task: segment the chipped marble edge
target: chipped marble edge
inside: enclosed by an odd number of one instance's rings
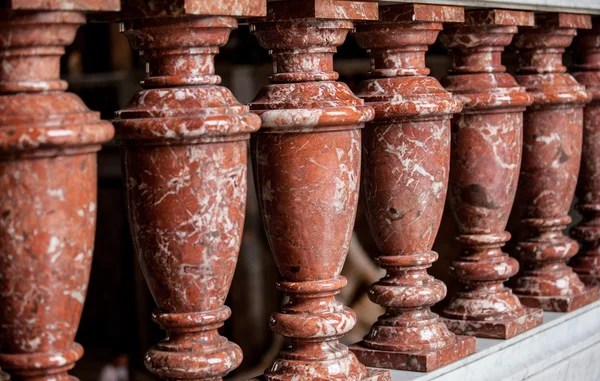
[[[476,363],[481,361],[480,366],[485,367],[489,364],[484,359],[495,357],[489,361],[497,361],[496,356],[501,352],[506,352],[509,359],[515,359],[521,348],[516,347],[513,351],[507,349],[530,339],[530,343],[523,343],[525,351],[533,352],[535,359],[531,356],[523,356],[522,362],[532,365],[523,369],[515,366],[511,367],[512,370],[517,370],[533,375],[542,371],[549,365],[574,355],[596,343],[600,343],[600,300],[569,313],[544,312],[544,323],[508,340],[484,339],[477,338],[477,352],[470,356],[426,374],[403,371],[392,371],[392,381],[423,381],[438,380],[442,381],[460,379],[464,376],[460,371],[466,371],[473,375],[472,366],[478,366]],[[544,351],[544,355],[558,348],[563,348],[552,356],[545,356],[543,360],[539,360],[539,354],[535,349],[540,347],[540,336],[545,332],[566,324],[570,321],[578,319],[589,321],[595,320],[597,324],[586,325],[575,321],[571,323],[588,329],[580,335],[575,334],[565,339],[574,344],[568,347],[561,347],[560,339],[555,346]],[[489,380],[504,380],[500,373],[497,377]],[[555,338],[555,333],[547,333]],[[537,372],[530,372],[534,367]],[[531,339],[537,335],[537,339]]]
[[[600,14],[600,2],[596,0],[580,0],[576,1],[570,0],[481,0],[419,0],[419,3],[428,4],[448,5],[459,6],[508,9],[534,11],[547,11],[592,14]],[[379,4],[392,3],[412,3],[415,1],[403,0],[379,0]]]

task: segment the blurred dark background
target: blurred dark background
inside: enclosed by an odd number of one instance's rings
[[[88,294],[77,338],[87,352],[72,373],[83,381],[97,380],[101,367],[112,359],[115,353],[128,353],[130,361],[130,378],[134,380],[151,380],[156,379],[146,371],[142,361],[145,351],[165,335],[149,317],[155,306],[142,275],[131,243],[122,188],[119,147],[111,141],[99,154],[98,218],[94,259]],[[222,333],[241,346],[244,352],[244,363],[228,378],[241,381],[259,373],[268,366],[281,347],[283,341],[271,332],[268,326],[269,315],[279,307],[282,298],[274,288],[278,275],[263,233],[252,182],[252,174],[249,170],[248,201],[245,231],[239,261],[227,303],[233,309]],[[62,63],[63,76],[70,83],[70,91],[77,93],[90,108],[101,112],[101,118],[111,120],[116,110],[123,108],[139,86],[139,82],[144,76],[144,63],[119,32],[117,24],[87,24],[80,29],[74,44],[68,48]],[[216,58],[217,73],[222,76],[223,85],[231,89],[241,103],[248,103],[267,81],[272,69],[270,58],[249,32],[249,27],[242,24]],[[355,328],[343,341],[348,342],[359,341],[382,310],[369,301],[365,293],[370,284],[383,275],[368,255],[376,252],[365,218],[361,201],[355,228],[355,235],[344,271],[350,283],[339,297],[358,312],[359,322]],[[368,57],[350,35],[335,57],[336,71],[340,72],[340,80],[346,82],[353,90],[364,77],[370,66]],[[455,287],[455,283],[448,273],[448,265],[459,252],[454,239],[456,232],[450,213],[446,210],[434,249],[441,257],[429,272],[446,282],[450,294]],[[446,51],[436,44],[429,49],[427,61],[433,76],[439,79],[447,73],[450,61]],[[515,55],[508,51],[502,59],[512,73],[516,65]]]

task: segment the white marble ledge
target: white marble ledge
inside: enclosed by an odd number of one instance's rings
[[[519,381],[523,380],[540,381],[600,381],[600,300],[571,313],[559,313],[545,312],[542,325],[509,340],[477,339],[477,352],[473,355],[429,373],[423,373],[400,371],[392,371],[392,381]]]
[[[418,0],[419,3],[446,5],[458,5],[467,7],[484,8],[496,8],[522,10],[537,11],[560,12],[590,14],[600,14],[600,0]],[[390,3],[413,3],[416,1],[402,0],[379,0],[379,4]]]

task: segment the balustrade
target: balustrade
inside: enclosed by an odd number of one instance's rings
[[[476,337],[509,339],[542,324],[543,310],[568,312],[598,300],[600,273],[600,15],[593,18],[585,11],[600,13],[600,6],[556,6],[560,0],[546,0],[541,9],[516,0],[510,3],[459,1],[440,5],[359,0],[105,0],[0,0],[0,380],[65,381],[84,349],[74,341],[87,291],[96,226],[97,150],[113,137],[113,127],[85,106],[60,77],[60,58],[90,11],[100,21],[121,22],[121,30],[146,63],[147,72],[140,89],[113,122],[121,149],[123,179],[131,237],[147,284],[158,308],[151,317],[167,334],[143,358],[148,370],[165,380],[221,380],[242,364],[242,349],[218,332],[232,313],[225,304],[237,262],[244,225],[248,165],[252,166],[263,225],[281,279],[275,286],[285,295],[285,302],[266,324],[286,341],[259,380],[391,380],[402,370],[429,372],[474,354]],[[340,274],[349,250],[362,182],[367,218],[377,250],[369,253],[386,274],[367,291],[370,300],[386,309],[360,342],[347,346],[341,340],[356,325],[357,313],[336,298],[348,281]],[[270,81],[248,105],[241,104],[216,76],[214,59],[240,20],[249,23],[251,32],[274,61]],[[432,252],[446,200],[455,220],[461,252],[449,269],[460,285],[445,302],[446,285],[427,271],[445,251]],[[371,68],[354,93],[334,69],[334,55],[350,33],[371,57]],[[451,73],[439,82],[430,75],[424,55],[438,37],[452,59]],[[501,250],[512,237],[506,230],[510,212],[523,212],[514,235],[516,260]],[[502,66],[502,52],[512,43],[519,61],[515,78]],[[565,234],[574,193],[584,219]],[[568,74],[561,57],[574,40],[574,75]]]

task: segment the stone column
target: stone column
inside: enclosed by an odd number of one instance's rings
[[[55,381],[73,380],[67,373],[83,353],[83,348],[74,341],[86,295],[92,260],[96,219],[97,185],[96,151],[114,136],[112,124],[100,120],[99,113],[90,111],[77,96],[66,92],[67,82],[60,80],[60,60],[66,46],[72,43],[78,27],[87,21],[82,11],[118,10],[118,3],[80,0],[75,4],[59,1],[15,1],[0,5],[0,140],[0,366],[16,380]]]
[[[575,67],[577,71],[574,75],[577,81],[585,86],[591,101],[584,109],[584,115],[583,140],[581,166],[576,191],[578,202],[578,208],[583,216],[583,220],[571,230],[571,235],[580,241],[580,252],[571,260],[570,264],[583,282],[589,285],[600,285],[600,18],[594,17],[592,30],[580,30],[574,48],[577,63]]]
[[[249,107],[261,117],[263,128],[253,137],[252,156],[256,185],[266,234],[282,279],[276,286],[290,299],[269,321],[273,331],[285,337],[288,344],[264,375],[265,380],[387,380],[390,375],[385,371],[368,371],[339,339],[356,324],[355,312],[336,301],[335,297],[346,284],[346,279],[340,275],[349,247],[357,207],[360,171],[361,127],[374,116],[373,109],[352,93],[346,84],[337,82],[338,74],[333,71],[333,55],[353,28],[352,19],[377,19],[377,4],[372,2],[316,1],[280,1],[268,3],[268,17],[251,26],[253,33],[264,48],[269,50],[274,60],[274,73],[270,78],[272,83],[261,90]]]
[[[590,16],[570,14],[550,13],[535,15],[536,26],[532,28],[523,28],[514,40],[514,46],[518,49],[519,65],[517,80],[534,98],[534,102],[524,115],[524,146],[518,199],[522,209],[521,228],[529,233],[518,242],[516,252],[522,266],[521,274],[514,280],[513,289],[524,305],[551,311],[571,311],[598,299],[598,288],[586,288],[566,262],[578,252],[578,244],[562,232],[572,220],[568,214],[574,195],[580,165],[583,125],[583,107],[588,98],[584,87],[573,78],[562,64],[562,53],[571,43],[577,28],[591,27]]]
[[[466,12],[465,23],[447,27],[442,33],[441,40],[444,46],[450,49],[453,59],[452,73],[441,82],[464,105],[463,111],[452,120],[452,136],[451,163],[448,200],[461,234],[457,238],[462,248],[461,256],[452,264],[452,270],[460,283],[458,292],[452,296],[443,312],[447,326],[456,333],[492,338],[508,339],[542,323],[542,310],[525,308],[503,283],[517,273],[519,267],[516,260],[503,253],[501,249],[511,237],[505,230],[516,192],[522,148],[523,111],[533,100],[501,64],[501,54],[518,30],[517,26],[533,24],[533,13],[501,10],[475,10]]]
[[[450,121],[452,114],[461,111],[462,104],[446,92],[437,80],[428,76],[429,70],[425,65],[425,51],[435,42],[443,22],[464,22],[464,9],[459,7],[413,4],[380,7],[380,21],[360,23],[354,36],[361,47],[367,49],[372,58],[371,79],[361,82],[356,94],[375,109],[375,117],[363,131],[363,190],[365,195],[368,219],[374,239],[380,251],[376,258],[381,267],[387,271],[386,276],[372,286],[368,296],[372,301],[385,307],[386,313],[379,318],[363,341],[351,347],[361,362],[369,366],[416,371],[430,371],[475,352],[475,339],[471,337],[455,336],[429,308],[446,297],[446,286],[426,272],[439,255],[431,250],[439,227],[445,203],[450,161]]]
[[[219,335],[218,330],[231,313],[224,303],[232,280],[240,246],[245,216],[247,161],[247,142],[251,133],[259,129],[260,119],[237,101],[229,90],[219,85],[221,78],[214,74],[214,57],[227,41],[231,31],[238,26],[234,16],[257,16],[266,14],[265,1],[247,1],[231,9],[230,2],[200,1],[186,1],[185,6],[163,2],[154,3],[127,1],[123,3],[123,30],[133,47],[141,52],[147,64],[147,77],[141,84],[143,88],[133,98],[125,109],[118,112],[115,122],[118,139],[123,143],[122,160],[129,219],[134,245],[147,282],[158,308],[152,319],[167,332],[167,338],[148,351],[144,361],[150,371],[166,380],[219,380],[239,365],[242,359],[241,348]]]

